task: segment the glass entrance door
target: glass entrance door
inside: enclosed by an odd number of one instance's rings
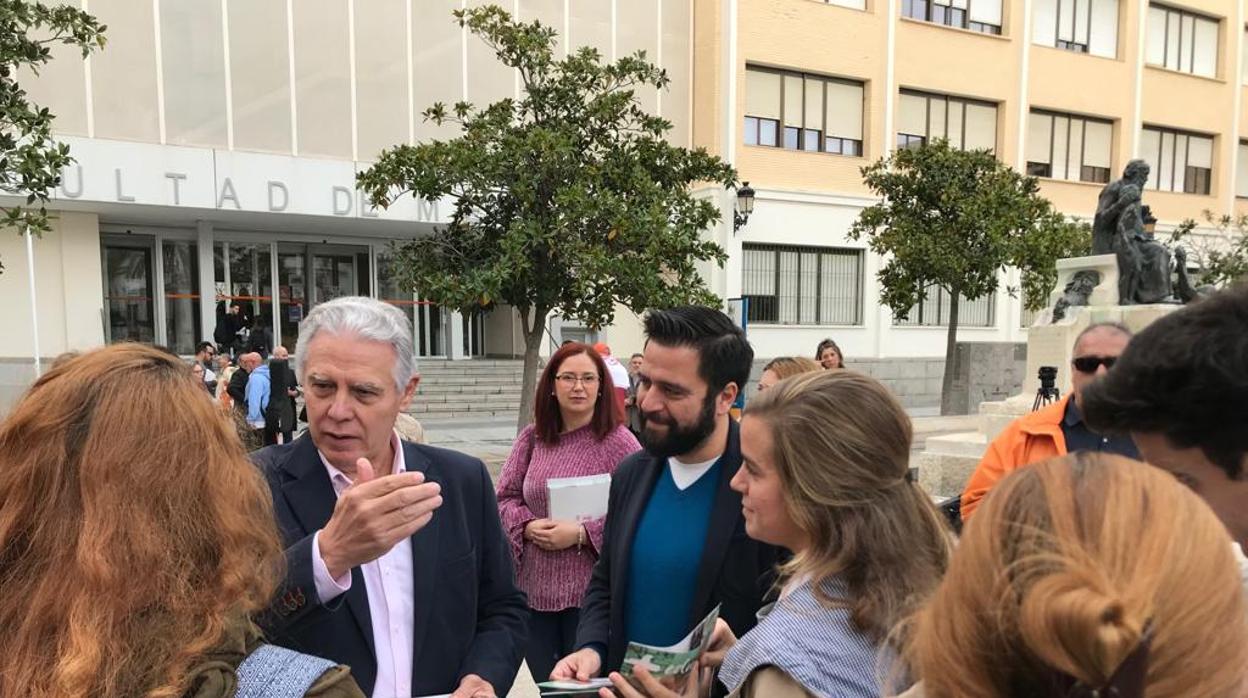
[[[299,338],[299,323],[315,305],[343,296],[368,295],[370,274],[368,248],[349,246],[309,245],[293,243],[279,243],[277,252],[279,328],[280,342],[293,354],[297,349]]]
[[[315,305],[340,297],[360,294],[360,271],[357,266],[356,255],[348,252],[315,251],[311,254],[313,277],[312,300]]]
[[[414,345],[417,357],[446,356],[447,352],[444,340],[447,333],[446,316],[440,307],[428,301],[420,299],[418,295],[409,290],[405,290],[400,282],[396,259],[389,249],[381,249],[377,255],[377,298],[400,309],[412,323],[415,332]]]
[[[156,332],[154,306],[154,241],[150,236],[107,236],[103,242],[103,277],[105,285],[105,303],[108,319],[106,327],[108,342],[132,341],[150,343],[155,342]]]
[[[306,271],[307,261],[307,249],[305,245],[279,244],[278,249],[279,323],[280,342],[293,354],[296,350],[298,337],[298,326],[309,309],[308,280]]]

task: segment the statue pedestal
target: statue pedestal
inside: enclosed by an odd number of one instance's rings
[[[1058,277],[1054,290],[1051,294],[1049,304],[1050,309],[1062,298],[1065,288],[1078,271],[1095,271],[1099,276],[1099,282],[1088,297],[1086,306],[1115,306],[1119,304],[1119,273],[1116,255],[1112,254],[1098,255],[1057,260],[1056,266]]]
[[[981,402],[979,406],[979,422],[977,431],[930,437],[917,460],[920,485],[933,497],[944,498],[959,495],[992,440],[1012,421],[1031,411],[1039,385],[1038,373],[1040,366],[1053,366],[1058,369],[1057,386],[1063,396],[1071,391],[1070,375],[1074,340],[1090,324],[1105,322],[1120,322],[1136,333],[1155,320],[1181,307],[1173,304],[1123,306],[1113,305],[1074,306],[1069,308],[1066,317],[1054,324],[1041,324],[1050,322],[1051,312],[1046,311],[1029,330],[1026,374],[1022,393],[1002,401]],[[1059,260],[1059,271],[1069,261],[1067,278],[1076,271],[1095,268],[1089,265],[1115,259],[1113,255]],[[1117,273],[1115,268],[1112,277],[1115,301],[1116,295]],[[1066,282],[1059,275],[1058,288],[1064,288]],[[1109,277],[1102,272],[1101,288]]]

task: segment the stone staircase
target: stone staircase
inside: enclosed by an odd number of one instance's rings
[[[421,379],[417,395],[407,411],[423,423],[445,420],[460,420],[491,417],[514,416],[519,408],[523,371],[523,361],[510,359],[474,359],[455,361],[436,359],[420,359],[419,364]]]

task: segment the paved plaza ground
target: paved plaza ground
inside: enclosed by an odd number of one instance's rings
[[[456,420],[422,420],[425,428],[427,443],[456,450],[481,458],[496,477],[510,451],[516,432],[514,416]],[[976,415],[948,416],[943,417],[933,413],[937,410],[926,408],[908,409],[912,418],[915,438],[911,449],[916,453],[922,450],[927,439],[933,436],[958,432],[975,431],[977,423]]]
[[[514,416],[467,420],[425,421],[426,439],[431,444],[460,451],[481,458],[496,478],[511,448],[516,431]],[[913,421],[914,433],[913,453],[921,452],[927,439],[937,435],[975,430],[977,417],[973,415],[943,417],[933,414],[934,410],[926,409],[909,410]],[[539,692],[527,668],[523,665],[508,698],[539,698]]]

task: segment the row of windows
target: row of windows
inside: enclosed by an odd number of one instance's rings
[[[1076,52],[1111,58],[1116,58],[1119,17],[1119,0],[1034,0],[1032,38],[1034,43]],[[1177,71],[1210,77],[1216,76],[1217,68],[1219,20],[1165,5],[1148,4],[1146,62]],[[990,34],[1002,34],[1001,0],[901,0],[901,13],[908,18]]]
[[[844,79],[750,67],[746,71],[746,109],[742,136],[745,144],[859,157],[863,155],[864,83]],[[1028,118],[1026,171],[1032,176],[1106,184],[1112,177],[1113,123],[1108,120],[1033,109]],[[946,139],[954,148],[996,150],[998,107],[993,103],[946,95],[902,90],[897,118],[897,147],[916,147],[934,139]],[[1211,192],[1213,141],[1212,137],[1146,125],[1141,134],[1141,155],[1151,166],[1149,189],[1207,195]]]
[[[809,325],[860,325],[863,321],[864,252],[860,249],[753,244],[743,244],[742,296],[747,302],[746,316],[749,322],[764,324]],[[905,319],[896,318],[893,323],[900,326],[935,326],[948,324],[950,304],[947,294],[939,288],[931,288],[925,301],[912,308]],[[994,325],[995,303],[992,296],[980,299],[959,301],[959,325],[972,327],[990,327]]]

